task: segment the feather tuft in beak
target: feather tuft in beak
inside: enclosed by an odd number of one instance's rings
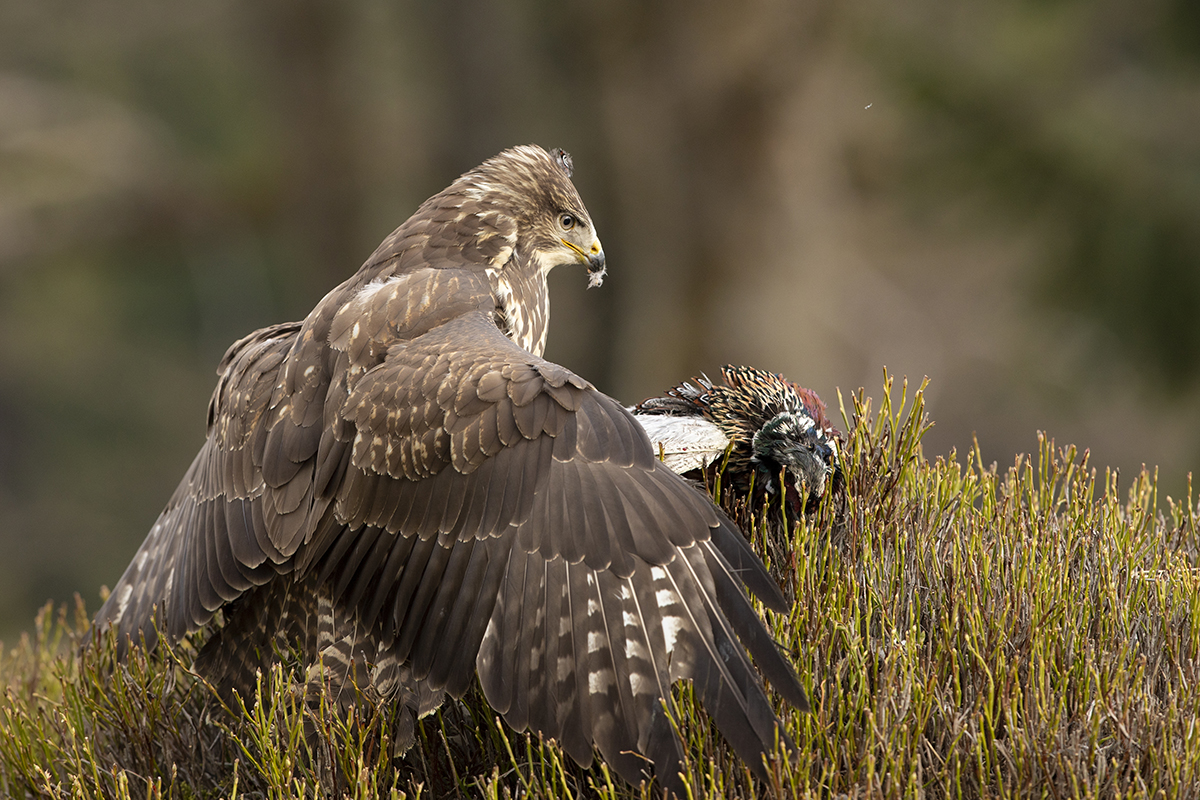
[[[603,250],[599,251],[589,256],[587,260],[587,270],[589,275],[588,288],[593,288],[601,286],[606,275],[606,262]]]

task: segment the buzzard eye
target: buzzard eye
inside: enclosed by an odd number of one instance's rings
[[[565,230],[571,230],[576,226],[577,222],[576,218],[572,215],[568,213],[562,213],[559,217],[559,225]]]

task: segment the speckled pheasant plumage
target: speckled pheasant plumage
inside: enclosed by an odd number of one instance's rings
[[[132,638],[154,646],[157,628],[171,640],[225,617],[196,664],[228,691],[249,692],[255,669],[268,666],[278,648],[297,647],[339,698],[350,684],[402,701],[398,738],[448,694],[461,698],[477,673],[487,700],[517,731],[529,728],[555,739],[581,765],[591,763],[594,747],[617,773],[635,783],[651,770],[659,782],[680,794],[681,744],[662,706],[674,681],[686,678],[735,751],[761,775],[763,754],[789,742],[748,656],[793,707],[808,708],[800,683],[747,599],[747,587],[774,611],[787,610],[783,596],[732,521],[703,494],[659,462],[643,430],[625,408],[567,369],[541,359],[549,317],[546,275],[555,265],[586,265],[594,285],[603,277],[604,256],[588,213],[571,182],[569,157],[530,146],[504,151],[428,200],[378,248],[358,272],[323,298],[304,321],[265,328],[234,344],[219,367],[204,446],[97,617],[97,629],[116,628],[121,655]]]
[[[838,433],[827,419],[825,405],[815,393],[771,372],[743,366],[726,366],[722,371],[725,384],[715,383],[703,375],[668,391],[666,396],[646,399],[633,412],[668,465],[685,476],[711,482],[720,468],[727,509],[747,525],[758,518],[759,510],[768,508],[769,535],[765,546],[776,578],[782,580],[792,555],[790,523],[806,512],[811,513],[826,494],[840,494],[844,488]]]

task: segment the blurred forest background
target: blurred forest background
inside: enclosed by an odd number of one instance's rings
[[[548,354],[628,403],[731,361],[769,368],[813,388],[836,408],[836,388],[879,394],[882,372],[932,379],[926,455],[965,455],[976,435],[987,463],[1034,449],[1036,430],[1091,449],[1094,464],[1130,471],[1158,464],[1163,488],[1178,497],[1200,456],[1200,7],[1194,0],[996,0],[674,2],[301,0],[154,2],[143,0],[0,0],[0,553],[0,639],[29,626],[36,606],[80,591],[94,610],[100,584],[114,584],[198,449],[216,364],[231,341],[268,323],[301,318],[423,200],[479,161],[515,143],[565,147],[610,259],[605,287],[586,292],[583,272],[560,269],[552,278],[554,318]]]

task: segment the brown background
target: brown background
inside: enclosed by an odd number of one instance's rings
[[[0,639],[28,626],[37,604],[81,592],[94,609],[100,583],[113,584],[199,446],[214,367],[228,343],[257,327],[303,315],[421,201],[467,168],[513,143],[566,147],[609,256],[610,281],[587,293],[582,272],[553,275],[555,320],[548,353],[628,403],[730,361],[779,370],[836,404],[836,388],[879,394],[883,373],[930,378],[928,456],[962,454],[977,436],[985,461],[1007,462],[1035,446],[1037,430],[1093,450],[1093,463],[1129,470],[1158,464],[1164,489],[1178,496],[1200,453],[1200,14],[1190,0],[823,2],[382,2],[193,0],[189,3],[0,0],[0,553]]]

